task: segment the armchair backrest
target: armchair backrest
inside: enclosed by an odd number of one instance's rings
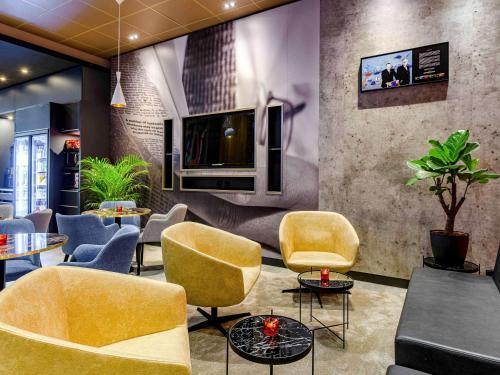
[[[34,212],[24,217],[34,223],[35,228],[36,233],[45,233],[49,230],[48,229],[53,212],[51,209],[45,209],[43,210]]]
[[[0,204],[0,220],[8,220],[13,219],[13,206],[10,204]]]
[[[359,246],[359,239],[354,229],[348,220],[342,215],[334,212],[310,211],[298,211],[286,214],[283,219],[280,225],[280,241],[284,258],[287,259],[293,251],[309,251],[332,252],[338,253],[349,260],[354,260],[357,255],[357,251]]]
[[[184,204],[177,204],[165,215],[153,214],[148,221],[144,229],[143,233],[142,242],[146,243],[157,242],[161,242],[161,233],[167,228],[173,225],[183,222],[185,218],[188,206]]]
[[[30,233],[35,233],[35,229],[34,224],[29,220],[24,218],[22,219],[0,220],[0,233],[5,234]],[[18,259],[27,259],[37,266],[41,266],[40,254],[36,254],[32,255],[15,258]]]
[[[117,206],[121,206],[125,208],[136,208],[136,203],[133,201],[103,201],[98,208],[102,209],[111,208],[116,208]],[[134,225],[140,227],[140,217],[125,217],[121,219],[121,224]],[[114,222],[114,218],[103,218],[103,224],[109,225]]]
[[[122,273],[129,273],[134,252],[136,247],[140,232],[137,227],[128,225],[121,228],[106,244],[93,261],[95,268]]]
[[[59,233],[67,235],[69,238],[68,242],[62,248],[65,254],[71,255],[78,246],[82,244],[89,244],[104,245],[109,239],[107,234],[106,227],[98,217],[94,215],[63,215],[56,212],[56,219]]]

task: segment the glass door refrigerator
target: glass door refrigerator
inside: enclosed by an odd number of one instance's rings
[[[14,195],[15,199],[15,217],[22,217],[32,212],[44,209],[48,207],[48,200],[49,142],[48,131],[25,134],[16,134],[15,141],[14,157],[15,163],[15,191]]]

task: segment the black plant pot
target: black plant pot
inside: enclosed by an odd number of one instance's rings
[[[468,233],[453,231],[455,232],[449,232],[441,230],[431,230],[430,232],[431,246],[436,263],[446,267],[459,267],[463,265],[467,255],[469,240],[469,235]]]

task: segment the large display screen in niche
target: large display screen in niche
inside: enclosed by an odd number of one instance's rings
[[[183,169],[255,169],[255,109],[249,109],[226,112],[191,116],[183,118],[182,129],[182,165]]]
[[[367,57],[361,58],[361,64],[359,81],[360,85],[360,91],[365,92],[389,89],[427,83],[445,81],[449,80],[449,42],[442,43]]]

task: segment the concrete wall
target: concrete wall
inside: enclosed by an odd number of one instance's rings
[[[429,184],[423,183],[413,187],[405,187],[403,183],[411,174],[405,164],[406,160],[419,157],[427,151],[426,139],[433,138],[444,140],[448,134],[457,129],[471,129],[473,139],[482,143],[477,154],[483,166],[499,172],[500,139],[499,135],[500,101],[498,80],[500,3],[496,0],[418,0],[321,0],[320,154],[320,209],[341,212],[353,223],[361,239],[360,260],[356,269],[365,272],[407,278],[414,266],[421,265],[423,254],[430,254],[428,230],[444,228],[445,216],[437,201],[427,190]],[[445,41],[450,42],[450,82],[364,94],[358,94],[358,74],[360,58]],[[481,269],[492,268],[500,240],[500,180],[472,188],[456,222],[456,229],[470,232],[472,240],[468,258],[481,264]]]

